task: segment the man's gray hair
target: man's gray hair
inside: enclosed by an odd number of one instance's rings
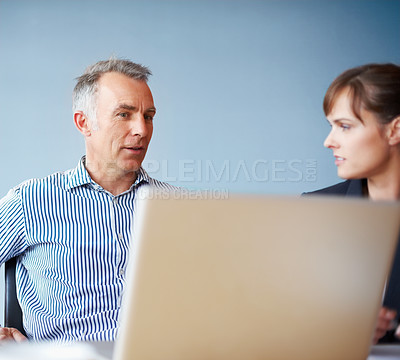
[[[76,77],[77,83],[73,91],[73,102],[72,104],[73,112],[82,111],[89,119],[94,127],[95,129],[97,126],[96,110],[97,106],[97,95],[98,81],[103,74],[110,72],[117,72],[136,80],[147,82],[151,72],[147,67],[137,64],[125,59],[121,59],[111,58],[111,59],[98,62],[90,66],[85,70],[84,74],[77,78]]]

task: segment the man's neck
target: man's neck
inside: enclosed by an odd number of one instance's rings
[[[115,167],[108,165],[100,164],[93,162],[91,162],[86,159],[85,163],[85,167],[93,181],[112,194],[116,196],[130,189],[130,188],[137,178],[137,171],[128,171],[124,172],[118,171]]]

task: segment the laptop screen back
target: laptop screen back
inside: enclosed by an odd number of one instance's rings
[[[203,199],[189,199],[170,194],[170,196],[151,196],[146,200],[140,200],[134,240],[122,310],[120,332],[113,359],[227,359],[319,359],[363,359],[367,357],[385,282],[397,241],[400,216],[398,204],[373,203],[362,199],[302,198],[274,196],[232,196],[225,200]]]

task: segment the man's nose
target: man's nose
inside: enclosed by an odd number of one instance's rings
[[[131,130],[132,135],[136,136],[137,135],[141,137],[143,137],[147,136],[148,132],[148,125],[145,118],[143,114],[136,114],[133,119],[132,123]]]

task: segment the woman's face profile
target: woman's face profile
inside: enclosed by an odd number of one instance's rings
[[[361,110],[361,120],[356,117],[351,108],[351,100],[348,89],[344,89],[337,97],[333,107],[327,118],[331,127],[331,131],[325,140],[324,146],[332,150],[337,168],[338,176],[345,179],[352,179],[369,178],[378,175],[383,175],[389,166],[390,158],[390,148],[386,132],[386,126],[379,124],[376,116],[372,113],[365,110]]]

